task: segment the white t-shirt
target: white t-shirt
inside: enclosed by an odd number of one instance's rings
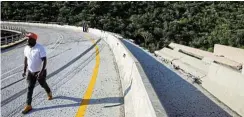
[[[46,53],[45,48],[41,45],[37,43],[36,44],[33,48],[32,46],[32,48],[28,46],[25,47],[24,52],[25,57],[27,57],[28,69],[28,70],[32,72],[36,72],[41,71],[42,67],[42,59],[40,58],[46,57]]]

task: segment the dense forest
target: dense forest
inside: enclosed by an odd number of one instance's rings
[[[117,33],[123,35],[124,37],[134,39],[136,43],[137,43],[151,51],[157,50],[166,46],[171,42],[174,42],[210,51],[213,51],[213,46],[217,43],[237,47],[244,48],[244,2],[232,2],[228,1],[222,2],[190,2],[182,1],[178,2],[160,1],[154,1],[150,2],[142,1],[132,2],[128,1],[120,2],[119,1],[115,2],[110,1],[108,2],[71,1],[67,2],[63,1],[53,2],[29,2],[25,1],[19,2],[14,2],[6,1],[1,3],[1,20],[39,21],[44,22],[59,22],[63,24],[76,25],[81,26],[83,21],[87,21],[90,27],[94,27],[100,29]]]

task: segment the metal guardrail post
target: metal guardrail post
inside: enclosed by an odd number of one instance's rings
[[[18,41],[19,39],[19,35],[16,35],[15,41]]]
[[[19,41],[21,37],[21,35],[18,35],[17,38]]]
[[[12,39],[11,43],[15,42],[14,41],[14,39],[12,35],[11,37],[11,41]]]
[[[18,40],[17,35],[15,35],[14,38],[14,42]]]
[[[18,37],[17,35],[12,36],[14,37],[14,42],[18,40],[17,36]]]
[[[8,38],[6,36],[5,38],[5,44],[9,43],[8,42]]]
[[[5,44],[7,44],[7,38],[5,36]]]

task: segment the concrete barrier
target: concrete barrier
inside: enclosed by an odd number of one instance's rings
[[[200,51],[202,50],[194,50],[194,48],[186,47],[181,47],[181,45],[177,46],[177,47],[186,51],[193,52],[193,53],[203,57],[202,62],[203,60],[205,64],[206,62],[206,66],[200,62],[199,64],[198,62],[193,59],[186,57],[188,55],[182,55],[182,53],[180,54],[173,50],[167,49],[163,49],[157,52],[156,54],[163,56],[175,56],[172,58],[176,58],[172,61],[172,64],[179,66],[179,68],[184,70],[188,72],[190,71],[194,75],[198,75],[200,76],[205,74],[204,78],[201,79],[202,87],[204,88],[222,102],[236,112],[242,116],[244,116],[244,75],[240,73],[240,71],[215,63],[212,60],[216,58],[210,57],[214,55],[207,55],[210,53],[206,52],[203,52],[203,54],[198,54],[202,52]],[[217,50],[218,55],[230,56],[231,58],[231,54],[225,53],[227,54],[222,54],[227,51],[225,47],[221,47],[217,49],[225,48],[221,51]],[[200,74],[203,72],[197,73],[198,72],[197,68],[191,67],[188,66],[190,65],[199,66],[200,68],[204,68],[204,74]],[[233,57],[232,59],[240,62],[242,61],[241,56],[237,56],[239,57]],[[232,52],[235,54],[241,54],[241,50],[237,51],[238,53]],[[236,50],[232,48],[228,51],[231,52]],[[191,63],[188,65],[183,63]],[[176,45],[172,45],[170,46],[174,46]],[[174,55],[177,54],[179,55]]]
[[[121,78],[122,85],[124,96],[125,116],[128,117],[156,117],[156,114],[142,81],[141,75],[138,69],[137,63],[138,65],[139,63],[137,60],[124,45],[119,39],[112,35],[106,32],[94,29],[89,29],[91,33],[104,37],[104,39],[108,44],[112,50],[114,54],[119,70]]]
[[[236,69],[240,70],[242,66],[242,64],[238,62],[231,60],[225,57],[220,57],[216,56],[215,57],[213,53],[209,52],[194,48],[185,46],[183,45],[178,44],[174,43],[170,43],[169,47],[170,45],[170,47],[175,49],[176,48],[183,52],[196,57],[202,59],[205,57],[213,59],[213,61],[224,65],[229,66]]]
[[[202,79],[202,86],[208,91],[216,97],[222,102],[238,113],[242,116],[244,116],[244,75],[232,69],[213,63],[210,66],[208,74],[206,78]]]
[[[161,52],[171,56],[175,59],[180,59],[186,56],[186,55],[183,54],[176,51],[172,50],[168,48],[164,48],[159,51]]]
[[[200,78],[201,78],[205,77],[208,71],[209,65],[209,63],[203,61],[193,57],[187,55],[179,52],[175,50],[173,50],[166,48],[164,48],[162,49],[155,54],[157,54],[164,59],[165,59],[170,62],[173,66],[182,70],[186,73],[190,74],[195,77]]]
[[[170,55],[169,55],[166,53],[162,51],[155,51],[155,53],[159,58],[160,56],[160,59],[167,63],[173,64],[172,63],[172,61],[176,59],[176,58]]]
[[[219,44],[215,44],[214,49],[214,54],[218,56],[222,56],[221,55],[231,60],[238,61],[236,62],[244,63],[244,49],[237,48],[228,46],[221,45]]]
[[[156,114],[145,88],[142,79],[142,77],[138,68],[139,64],[139,63],[121,41],[117,38],[115,37],[119,37],[119,35],[115,35],[115,36],[111,33],[103,31],[96,29],[89,29],[89,32],[102,38],[107,42],[113,52],[115,58],[117,63],[121,80],[124,97],[124,101],[125,115],[127,117],[156,117]],[[56,26],[48,24],[31,23],[27,23],[19,22],[18,23],[12,22],[5,22],[3,23],[15,24],[30,25],[44,27],[54,27],[70,29],[78,31],[82,31],[82,27],[70,26]]]
[[[21,34],[22,32],[15,30],[6,29],[2,29],[0,30],[12,32],[16,33]]]
[[[223,56],[231,60],[241,63],[243,65],[244,63],[244,49],[237,48],[228,46],[221,45],[219,44],[215,44],[214,49],[214,55],[221,56]],[[244,65],[243,67],[242,65],[242,72],[244,75],[244,67],[243,69]]]
[[[187,53],[188,54],[192,55],[198,58],[204,58],[206,56],[212,56],[212,53],[210,52],[205,51],[201,50],[186,46],[174,43],[170,43],[169,47],[173,48],[174,50],[176,48],[182,51]]]

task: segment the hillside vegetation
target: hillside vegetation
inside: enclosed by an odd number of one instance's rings
[[[85,2],[79,1],[71,2],[26,2],[15,2],[5,1],[1,3],[1,16],[2,20],[40,21],[45,22],[60,22],[64,24],[75,25],[81,26],[83,21],[88,21],[90,27],[96,27],[96,28],[121,34],[125,37],[133,39],[137,43],[151,51],[157,50],[166,46],[171,42],[174,42],[198,48],[205,50],[212,51],[214,44],[218,43],[219,44],[228,45],[241,48],[244,48],[244,2],[210,2],[212,1],[204,2],[187,2],[183,1],[179,2],[158,1],[154,2],[109,2]]]

